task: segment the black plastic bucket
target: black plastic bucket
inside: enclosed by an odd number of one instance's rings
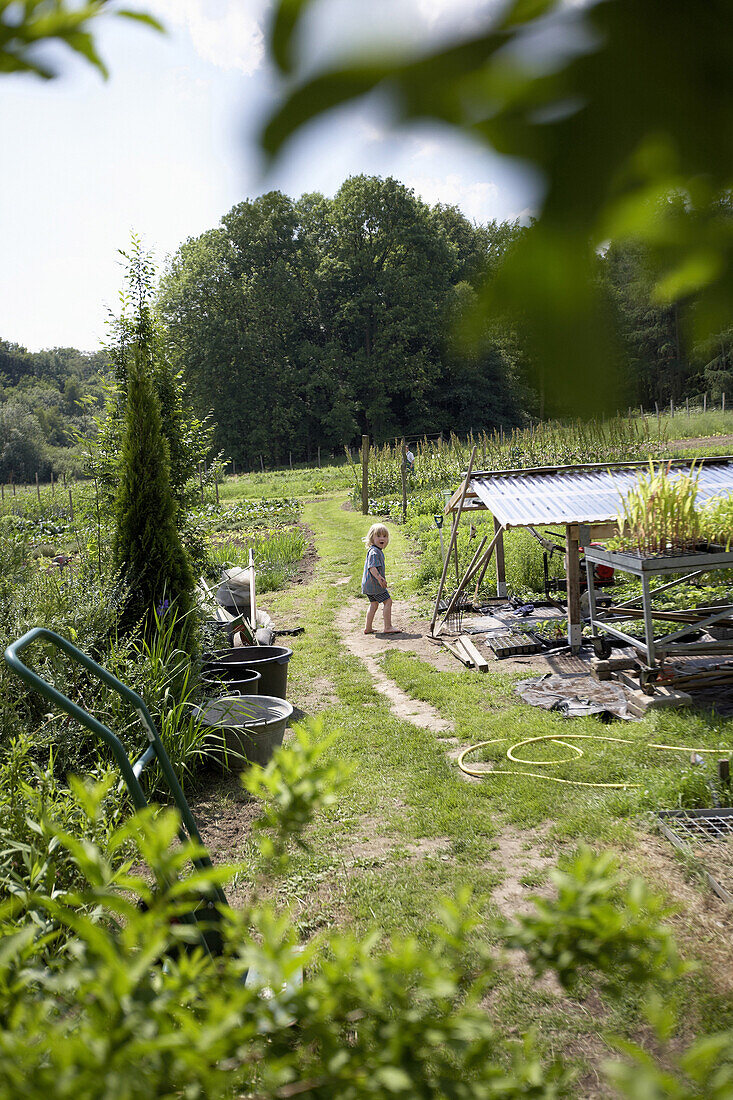
[[[279,646],[243,646],[223,651],[215,655],[208,667],[208,674],[221,675],[228,683],[241,678],[240,673],[245,669],[252,669],[260,673],[259,694],[286,699],[288,664],[293,650]]]
[[[228,674],[228,670],[218,670],[209,666],[201,676],[201,681],[209,695],[214,688],[220,694],[241,694],[248,695],[259,694],[259,686],[261,678],[260,673],[253,669],[238,669],[237,679],[232,679]]]
[[[285,727],[293,712],[293,706],[279,697],[256,695],[233,695],[206,702],[196,709],[197,717],[212,730],[209,742],[211,751],[221,758],[225,767],[236,770],[246,763],[265,765],[269,762],[276,748],[282,744]]]

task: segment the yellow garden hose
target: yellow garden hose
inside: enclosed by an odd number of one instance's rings
[[[531,777],[562,784],[593,788],[614,789],[624,789],[635,788],[639,784],[590,782],[572,779],[563,779],[552,775],[541,773],[485,768],[478,770],[465,764],[465,758],[470,754],[486,746],[509,740],[505,737],[479,742],[462,751],[457,760],[458,766],[465,774],[475,777],[500,776]],[[582,750],[568,741],[585,740],[606,741],[620,744],[635,745],[641,744],[631,739],[620,738],[597,734],[564,734],[562,739],[550,734],[526,739],[512,744],[508,749],[506,755],[508,759],[517,764],[528,764],[538,766],[555,766],[569,762],[565,760],[528,760],[516,755],[516,751],[527,745],[547,741],[567,748],[576,754],[576,760],[584,755]],[[706,753],[721,753],[720,749],[697,748],[650,743],[646,747],[659,750],[701,754]]]

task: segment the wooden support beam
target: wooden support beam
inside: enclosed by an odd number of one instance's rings
[[[438,608],[444,587],[452,549],[456,539],[465,497],[468,489],[476,453],[476,448],[474,445],[463,485],[459,505],[454,517],[449,545],[447,551],[430,626],[430,633],[433,633],[438,613]]]
[[[577,536],[573,538],[572,525],[567,525],[566,530],[566,566],[567,588],[568,640],[572,654],[577,654],[580,650],[582,630],[580,602],[580,578],[579,545]]]
[[[497,535],[495,550],[496,556],[497,596],[504,599],[507,595],[504,548],[503,537],[503,527],[494,516],[494,528]]]

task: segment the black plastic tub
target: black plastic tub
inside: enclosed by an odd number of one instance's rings
[[[260,673],[259,694],[286,699],[288,666],[293,650],[279,646],[243,646],[219,652],[209,664],[209,674],[222,675],[228,683],[241,678],[240,673],[245,669],[253,669]]]
[[[254,669],[241,668],[237,670],[237,678],[233,680],[229,673],[229,669],[218,670],[210,664],[201,676],[201,681],[208,693],[213,689],[218,690],[220,694],[222,689],[229,695],[237,694],[250,695],[259,694],[259,686],[262,675]]]
[[[259,695],[236,695],[209,701],[197,708],[197,716],[211,730],[208,741],[210,750],[220,758],[224,767],[231,770],[240,770],[247,763],[265,766],[271,758],[276,748],[282,744],[285,728],[293,712],[293,706],[279,697]]]

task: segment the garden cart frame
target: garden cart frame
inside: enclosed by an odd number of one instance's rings
[[[43,627],[36,627],[12,643],[6,650],[4,656],[7,664],[25,683],[101,739],[110,750],[118,766],[136,809],[142,809],[148,805],[140,780],[143,771],[153,760],[157,761],[181,816],[180,838],[183,843],[193,841],[201,850],[192,859],[194,866],[202,870],[213,868],[213,864],[202,842],[195,820],[145,702],[139,695],[63,637]],[[57,649],[131,704],[141,722],[149,745],[137,760],[132,764],[121,741],[108,727],[71,700],[22,661],[20,655],[36,642],[45,642]],[[197,925],[202,945],[212,955],[221,952],[221,939],[217,928],[222,906],[229,906],[226,896],[218,884],[213,884],[198,900],[198,904],[180,917],[182,922]]]

